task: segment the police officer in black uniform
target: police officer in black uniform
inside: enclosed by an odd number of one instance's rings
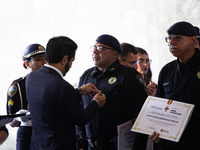
[[[199,128],[200,122],[199,116],[200,116],[200,60],[200,53],[199,49],[195,48],[197,46],[198,42],[196,38],[197,34],[192,24],[182,21],[176,23],[169,28],[168,31],[169,36],[165,38],[169,45],[169,49],[173,56],[177,57],[177,59],[167,64],[162,68],[159,76],[158,85],[156,96],[158,97],[170,99],[188,103],[195,105],[193,113],[185,130],[179,142],[175,142],[162,139],[159,138],[159,134],[155,132],[150,136],[151,140],[158,143],[165,150],[200,150],[200,132]]]
[[[106,104],[102,107],[92,121],[90,121],[85,127],[77,127],[77,134],[79,141],[77,149],[81,149],[82,148],[90,150],[117,150],[117,126],[125,122],[135,118],[139,112],[143,104],[147,97],[147,93],[140,74],[136,70],[132,68],[121,65],[118,60],[118,54],[122,52],[120,45],[117,39],[110,35],[105,34],[98,37],[95,45],[90,48],[93,53],[93,59],[95,66],[85,71],[81,78],[80,77],[79,87],[90,82],[93,84],[106,95],[107,100]],[[139,140],[135,142],[137,146],[135,144],[135,149],[142,149],[143,145],[145,148],[147,137],[142,135]],[[93,97],[86,95],[82,96],[82,100],[84,108],[89,104]],[[83,146],[80,146],[82,142]]]
[[[25,84],[26,76],[13,81],[8,90],[7,95],[7,114],[13,114],[18,113],[16,114],[27,113],[28,111],[28,105],[26,97],[25,86]],[[16,149],[19,150],[28,150],[30,149],[30,145],[32,130],[32,124],[30,118],[26,116],[22,117],[15,118],[11,123],[10,122],[11,127],[19,127],[18,131],[17,132],[17,140]],[[35,43],[37,44],[32,44],[27,46],[22,56],[23,62],[23,66],[31,71],[33,71],[39,69],[45,62],[46,64],[45,53],[45,49],[42,45]]]

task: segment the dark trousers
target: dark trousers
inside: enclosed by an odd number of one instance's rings
[[[31,139],[32,131],[32,127],[20,126],[18,129],[17,134],[17,138],[16,143],[17,141],[16,146],[16,150],[29,150],[30,148]]]

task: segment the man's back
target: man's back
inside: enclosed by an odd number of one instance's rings
[[[33,126],[33,131],[31,147],[33,150],[40,149],[49,149],[47,150],[56,149],[75,149],[75,124],[84,125],[90,119],[92,115],[85,113],[81,107],[79,103],[78,98],[76,92],[72,86],[68,83],[54,70],[50,68],[43,66],[41,69],[33,72],[28,75],[26,84],[27,88],[27,97],[29,104]],[[92,112],[96,113],[98,105],[95,101],[94,104],[96,107],[93,106],[94,111]]]

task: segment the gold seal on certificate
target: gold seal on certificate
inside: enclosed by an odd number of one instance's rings
[[[151,134],[155,131],[160,134],[160,138],[161,138],[173,141],[178,142],[190,118],[194,108],[194,105],[190,104],[167,99],[149,96],[148,96],[131,130],[132,131],[146,134],[150,135]]]

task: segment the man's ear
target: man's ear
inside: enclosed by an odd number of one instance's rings
[[[196,47],[198,47],[198,41],[194,35],[192,38],[195,48]]]
[[[62,65],[65,64],[63,65],[67,64],[68,60],[68,55],[65,55],[62,60],[61,63]]]
[[[117,57],[118,59],[119,53],[118,51],[114,51],[114,57]]]

